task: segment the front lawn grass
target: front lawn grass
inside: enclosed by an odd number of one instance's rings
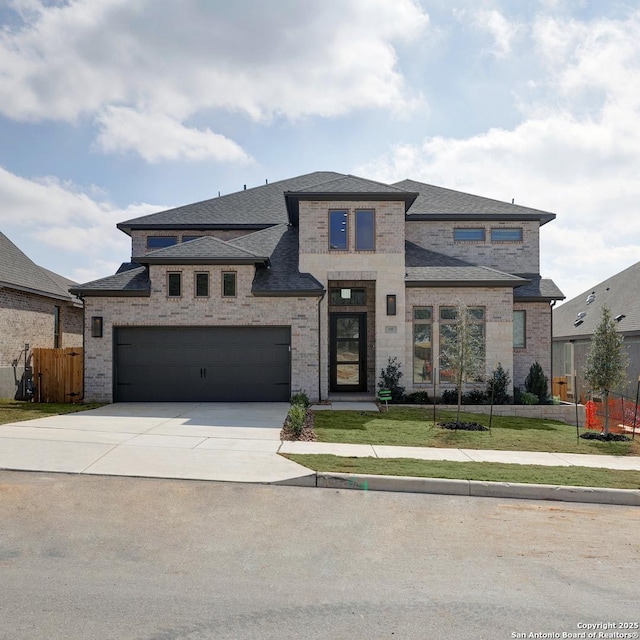
[[[388,413],[341,411],[315,411],[315,431],[319,442],[333,442],[401,446],[418,446],[431,447],[555,452],[616,455],[640,455],[640,434],[631,442],[603,442],[576,438],[576,427],[557,421],[518,417],[493,416],[491,432],[449,430],[433,425],[433,413],[431,408],[412,408],[391,406]],[[460,420],[480,423],[488,427],[489,415],[462,412]],[[436,422],[455,420],[455,411],[436,411]]]
[[[582,467],[551,467],[545,466],[479,462],[426,461],[413,459],[351,458],[328,455],[315,455],[287,454],[285,457],[315,471],[359,474],[404,476],[503,482],[631,489],[640,489],[640,472],[636,471],[602,469]]]
[[[64,414],[93,409],[104,405],[100,403],[74,404],[50,403],[39,403],[27,402],[4,399],[0,401],[0,424],[5,424],[45,417]]]

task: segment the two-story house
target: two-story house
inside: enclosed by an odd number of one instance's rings
[[[551,280],[542,279],[539,272],[539,230],[554,214],[407,180],[390,185],[332,172],[317,172],[119,223],[118,227],[132,238],[132,258],[115,275],[76,287],[74,291],[85,299],[85,399],[95,401],[286,401],[297,389],[306,392],[312,400],[375,392],[380,371],[394,356],[401,363],[406,390],[442,391],[453,386],[449,371],[440,365],[441,343],[455,321],[454,307],[458,299],[470,307],[484,341],[487,374],[501,363],[519,386],[536,359],[549,373],[551,361],[551,303],[564,297]]]

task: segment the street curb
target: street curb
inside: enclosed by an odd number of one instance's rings
[[[418,493],[478,497],[485,497],[593,503],[632,506],[640,506],[640,490],[601,488],[574,486],[549,485],[465,480],[374,475],[316,472],[316,487],[344,489]],[[278,484],[288,484],[286,480]]]

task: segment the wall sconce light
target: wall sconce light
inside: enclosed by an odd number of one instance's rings
[[[386,300],[386,307],[387,315],[391,316],[396,315],[397,310],[396,299],[396,295],[387,295]]]
[[[103,317],[99,316],[92,316],[91,321],[91,336],[95,338],[99,338],[103,337]]]

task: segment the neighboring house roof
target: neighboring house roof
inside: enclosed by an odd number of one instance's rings
[[[620,315],[624,316],[617,323],[617,329],[621,332],[627,334],[640,334],[640,261],[589,289],[553,310],[553,339],[572,339],[589,338],[594,332],[601,319],[602,307],[606,305],[614,318]],[[593,301],[586,303],[589,298],[593,293]],[[584,316],[578,317],[583,312]],[[580,321],[576,327],[576,321]]]
[[[153,251],[132,259],[140,264],[254,264],[258,262],[265,262],[269,256],[264,254],[260,255],[212,236],[204,236],[197,239]]]
[[[303,189],[312,185],[322,183],[337,177],[343,177],[337,172],[314,172],[304,175],[272,183],[184,206],[144,216],[119,223],[118,228],[130,235],[132,229],[194,229],[217,228],[260,228],[288,222],[283,193],[287,191]]]
[[[525,279],[487,267],[480,266],[452,257],[425,249],[406,240],[405,244],[406,258],[406,275],[405,280],[408,287],[471,287],[492,286],[517,287],[527,283]]]
[[[37,265],[2,233],[0,231],[0,288],[5,287],[65,301],[74,301],[69,291],[69,285],[77,284]]]
[[[535,301],[546,301],[563,300],[565,296],[551,279],[542,278],[539,274],[514,274],[529,281],[525,284],[514,289],[514,298],[520,302]]]
[[[448,220],[452,219],[461,220],[465,219],[472,220],[539,220],[542,225],[556,218],[555,214],[548,212],[449,189],[435,186],[408,179],[396,183],[392,186],[409,191],[417,192],[419,195],[408,211],[408,219]]]
[[[119,270],[116,274],[80,285],[78,285],[72,289],[72,293],[81,296],[85,295],[98,296],[131,296],[142,297],[149,296],[151,287],[147,268],[139,265],[135,267]],[[130,267],[130,262],[125,264]]]

